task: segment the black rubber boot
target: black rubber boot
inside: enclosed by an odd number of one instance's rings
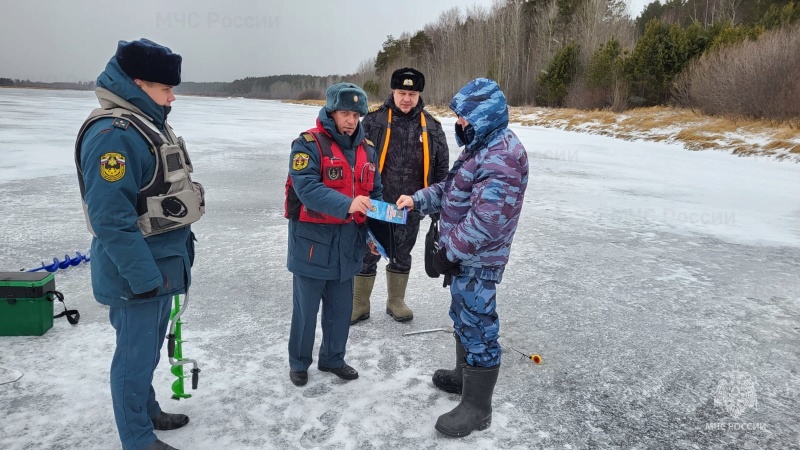
[[[465,364],[463,370],[463,391],[460,403],[451,411],[439,417],[435,426],[438,431],[450,437],[461,437],[469,435],[472,431],[487,429],[491,424],[492,408],[491,406],[493,391],[497,381],[500,366],[486,367],[472,367]]]
[[[440,369],[435,372],[432,378],[433,384],[439,389],[445,392],[452,393],[461,394],[463,385],[462,376],[462,365],[466,363],[465,357],[467,352],[460,342],[458,337],[454,332],[456,351],[456,364],[454,369],[450,370],[444,369]]]

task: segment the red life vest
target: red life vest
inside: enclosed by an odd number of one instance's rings
[[[354,168],[350,166],[343,152],[324,129],[319,126],[311,129],[301,135],[309,142],[313,140],[316,144],[319,151],[321,164],[320,171],[324,185],[351,198],[361,195],[369,196],[374,187],[374,181],[376,166],[368,160],[364,141],[356,149],[356,160]],[[353,220],[360,224],[365,222],[366,216],[360,212],[354,215],[348,215],[346,219],[341,219],[322,213],[311,210],[302,204],[293,187],[291,176],[289,174],[285,187],[285,217],[306,222],[325,224],[341,224],[348,223]]]

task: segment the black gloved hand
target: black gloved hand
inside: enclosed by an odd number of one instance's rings
[[[157,287],[152,290],[147,292],[138,294],[134,294],[132,298],[135,299],[147,299],[155,297],[157,295],[159,287]]]
[[[452,262],[447,259],[446,252],[446,248],[441,248],[436,254],[433,259],[433,268],[439,273],[443,275],[451,275],[456,276],[460,273],[459,262]]]

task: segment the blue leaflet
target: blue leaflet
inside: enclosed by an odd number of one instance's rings
[[[367,241],[368,245],[370,242],[374,243],[377,250],[381,256],[387,259],[388,259],[388,255],[385,249],[378,241],[373,234],[372,231],[368,230]]]
[[[385,202],[378,200],[371,199],[372,208],[367,210],[367,216],[375,219],[392,223],[405,224],[407,219],[407,209],[400,209],[394,204]]]

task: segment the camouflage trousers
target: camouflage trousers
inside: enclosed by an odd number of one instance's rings
[[[485,367],[492,367],[500,364],[501,356],[501,348],[498,342],[499,334],[499,319],[496,309],[496,282],[468,277],[453,277],[450,288],[452,299],[449,313],[454,323],[454,330],[462,345],[467,351],[466,361],[470,366]]]
[[[399,273],[410,273],[412,260],[411,253],[416,242],[419,230],[421,217],[417,214],[409,214],[405,225],[392,224],[392,233],[394,252],[394,258],[387,264],[386,269],[392,272]],[[377,264],[381,257],[367,252],[364,258],[361,275],[374,275],[377,271]]]

